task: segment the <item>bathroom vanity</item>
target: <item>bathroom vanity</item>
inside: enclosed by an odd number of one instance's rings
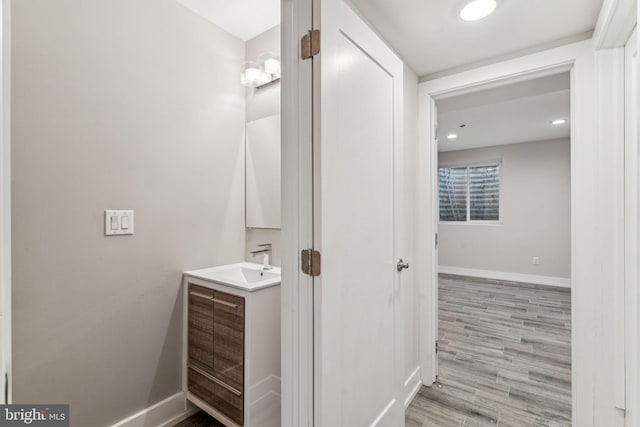
[[[228,427],[280,427],[280,269],[275,267],[265,271],[262,265],[244,262],[235,264],[185,272],[183,278],[184,302],[183,357],[183,389],[188,400],[213,416]]]

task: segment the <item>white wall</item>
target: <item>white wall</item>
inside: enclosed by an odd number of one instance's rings
[[[502,159],[502,225],[439,224],[439,265],[443,266],[562,278],[571,278],[571,226],[570,139],[562,139],[439,153],[439,164],[462,163]],[[532,265],[532,257],[540,257],[540,265]]]
[[[246,88],[246,118],[247,122],[280,113],[280,97],[281,85],[280,81],[260,88]],[[252,257],[249,252],[257,249],[256,244],[272,243],[271,265],[281,266],[281,233],[279,229],[246,229],[246,259],[251,262],[262,263],[262,256]],[[261,54],[271,52],[280,56],[280,24],[246,42],[246,61],[256,61]]]
[[[238,82],[245,56],[244,44],[171,0],[98,0],[66,1],[33,0],[13,2],[12,86],[13,96],[13,238],[14,402],[70,403],[73,426],[102,426],[112,424],[181,390],[181,274],[183,270],[242,260],[245,246],[243,129],[245,120],[245,92]],[[103,237],[103,213],[104,209],[135,209],[135,236]]]
[[[404,362],[405,398],[410,397],[421,385],[420,374],[418,297],[418,289],[416,267],[418,261],[416,257],[416,242],[415,235],[417,223],[417,186],[418,118],[418,79],[416,74],[405,64],[403,77],[404,87],[403,99],[404,105],[404,157],[405,161],[404,176],[405,199],[406,205],[404,224],[406,232],[405,241],[406,245],[405,250],[406,254],[402,254],[410,264],[410,268],[402,272],[402,311],[404,315],[404,341],[405,345]]]

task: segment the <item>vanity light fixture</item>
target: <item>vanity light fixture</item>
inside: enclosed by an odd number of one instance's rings
[[[566,123],[566,120],[564,119],[557,119],[553,121],[550,123],[553,125],[561,125]]]
[[[474,21],[482,19],[486,17],[492,13],[495,9],[497,5],[496,0],[474,0],[467,3],[460,12],[460,16],[462,20],[469,21]]]
[[[281,76],[281,68],[280,59],[275,55],[271,53],[266,53],[259,57],[258,61],[263,64],[264,70],[267,74],[269,74],[275,78],[273,79],[279,79]]]
[[[266,74],[261,67],[257,62],[250,61],[245,64],[244,70],[241,75],[241,84],[245,86],[252,87],[256,87],[266,82],[267,78]]]
[[[250,61],[245,64],[244,70],[241,74],[241,84],[244,86],[257,88],[278,80],[281,78],[281,72],[280,59],[275,55],[271,53],[265,53],[258,58],[258,61]]]
[[[457,138],[457,134],[452,134],[454,133],[447,135],[447,139],[448,139],[452,140]]]

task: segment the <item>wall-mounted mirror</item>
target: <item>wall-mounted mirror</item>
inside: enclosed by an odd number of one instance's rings
[[[281,171],[281,144],[280,115],[274,115],[246,123],[246,228],[280,228],[281,222],[280,204],[281,200],[281,185],[280,181]]]

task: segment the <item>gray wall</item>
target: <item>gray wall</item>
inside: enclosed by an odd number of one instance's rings
[[[242,260],[245,246],[243,129],[245,116],[245,91],[238,82],[245,55],[243,43],[170,0],[79,0],[75,1],[24,0],[13,2],[13,84],[13,303],[14,397],[16,402],[71,403],[72,426],[106,426],[180,391],[181,321],[180,279],[183,270]],[[135,209],[135,236],[103,237],[103,211],[107,209]]]
[[[280,98],[281,86],[279,81],[260,88],[246,88],[246,118],[247,122],[280,113]],[[246,259],[251,262],[262,263],[262,256],[252,257],[248,252],[255,250],[257,244],[272,243],[273,248],[271,264],[281,266],[281,233],[279,229],[246,229]],[[270,52],[280,56],[280,34],[281,26],[279,25],[246,42],[246,61],[256,61],[259,55]]]
[[[570,139],[563,139],[439,153],[439,164],[502,159],[502,225],[439,224],[439,265],[444,266],[565,278],[570,278],[571,273],[570,232],[570,205],[571,201],[570,176]],[[540,257],[540,266],[532,265],[532,257]]]

